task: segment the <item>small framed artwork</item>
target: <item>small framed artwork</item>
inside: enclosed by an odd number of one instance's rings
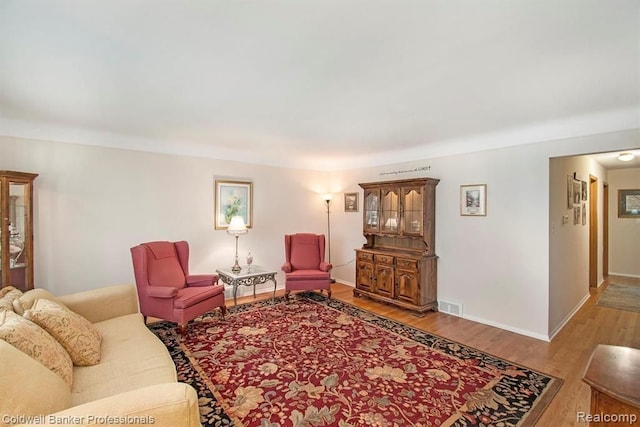
[[[587,223],[587,214],[586,203],[583,202],[582,204],[581,211],[582,209],[581,215],[582,221],[582,225],[586,225]]]
[[[347,212],[358,212],[359,208],[358,203],[358,193],[344,193],[344,211]]]
[[[582,201],[586,201],[587,199],[587,182],[585,181],[581,181],[581,185]]]
[[[460,214],[463,216],[486,216],[486,196],[487,188],[486,184],[479,184],[475,185],[460,185]]]
[[[580,223],[580,221],[581,209],[579,205],[573,208],[573,210],[574,216],[573,214],[574,219],[573,224],[575,225],[579,225]]]
[[[567,175],[567,209],[572,209],[573,207],[573,179],[572,175]]]
[[[582,193],[581,181],[577,180],[573,180],[573,198],[574,204],[579,204],[581,200],[581,191]]]
[[[640,218],[640,189],[630,189],[626,190],[618,190],[618,218]]]
[[[251,229],[252,225],[252,182],[237,181],[215,180],[215,230],[227,229],[233,216],[239,216],[243,217],[246,227]]]

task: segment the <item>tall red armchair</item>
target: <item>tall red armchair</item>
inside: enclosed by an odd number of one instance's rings
[[[285,262],[281,267],[285,274],[285,298],[288,298],[291,290],[327,290],[328,297],[331,298],[331,282],[330,271],[333,266],[329,263],[325,262],[325,236],[308,233],[299,233],[284,236],[285,250]]]
[[[155,241],[141,244],[130,249],[132,257],[140,310],[146,320],[147,316],[160,318],[178,323],[180,332],[184,333],[187,323],[198,316],[220,307],[223,317],[226,311],[223,285],[217,285],[218,276],[214,274],[198,275],[190,275],[188,266],[189,256],[189,247],[186,241],[171,242],[165,241]]]

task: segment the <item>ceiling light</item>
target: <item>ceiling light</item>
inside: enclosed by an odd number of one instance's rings
[[[620,153],[618,156],[618,160],[628,162],[626,161],[630,161],[634,158],[634,154],[630,152],[623,152],[625,153]]]

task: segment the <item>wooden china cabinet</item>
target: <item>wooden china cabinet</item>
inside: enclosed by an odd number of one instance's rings
[[[28,290],[34,288],[33,245],[33,181],[39,175],[30,173],[9,171],[0,171],[0,287],[12,286],[22,290]]]
[[[353,295],[368,297],[421,313],[431,310],[437,311],[437,256],[435,252],[435,190],[439,180],[430,178],[412,179],[358,184],[364,191],[363,216],[363,232],[366,242],[361,249],[356,249],[356,286]]]

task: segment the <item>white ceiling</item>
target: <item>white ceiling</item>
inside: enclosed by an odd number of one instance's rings
[[[0,134],[59,141],[83,143],[326,170],[381,164],[640,127],[640,1],[634,0],[194,0],[0,0]]]

